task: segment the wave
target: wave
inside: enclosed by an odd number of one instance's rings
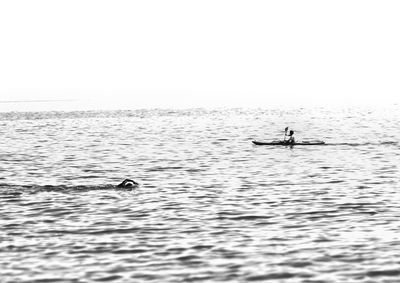
[[[338,146],[372,146],[391,145],[395,146],[398,145],[398,142],[394,141],[386,141],[382,142],[373,142],[355,143],[348,142],[340,143],[326,143],[323,145]]]
[[[131,191],[137,189],[137,187],[132,187],[120,188],[114,185],[106,184],[108,185],[80,185],[76,186],[56,185],[18,185],[1,183],[0,186],[0,193],[4,195],[4,194],[9,195],[17,195],[26,192],[30,193],[45,192],[66,192],[75,191],[79,192],[99,190],[105,190],[126,191]]]

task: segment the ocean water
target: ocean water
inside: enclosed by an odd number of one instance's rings
[[[400,107],[393,106],[386,109],[293,109],[289,110],[237,109],[219,109],[159,110],[62,112],[0,113],[0,283],[27,282],[341,282],[400,282],[400,196],[399,151]],[[285,126],[295,129],[296,140],[324,140],[328,145],[299,147],[255,146],[250,141],[282,139]],[[113,186],[126,178],[133,178],[141,184],[137,189],[117,189]]]

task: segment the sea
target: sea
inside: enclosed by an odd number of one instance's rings
[[[306,283],[371,282],[400,282],[400,187],[399,156],[400,105],[384,108],[360,108],[222,109],[161,109],[105,111],[0,112],[0,283],[46,282],[302,282]],[[297,141],[325,140],[325,146],[256,146],[251,141],[283,140],[285,126],[293,130]],[[136,188],[116,188],[127,177],[141,184]]]

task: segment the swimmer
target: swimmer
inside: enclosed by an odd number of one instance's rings
[[[119,188],[130,188],[139,186],[139,182],[138,184],[136,181],[129,179],[125,179],[123,182],[116,186]]]

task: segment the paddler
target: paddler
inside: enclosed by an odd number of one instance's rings
[[[287,134],[287,132],[289,129],[289,127],[286,127],[285,129],[285,133],[283,141],[284,144],[293,144],[295,143],[294,132],[293,130],[290,130],[289,134]],[[287,141],[286,138],[288,136],[289,136],[289,138]]]
[[[289,138],[288,140],[284,140],[284,143],[287,144],[295,144],[294,131],[292,130],[290,130],[289,135],[288,134]]]

